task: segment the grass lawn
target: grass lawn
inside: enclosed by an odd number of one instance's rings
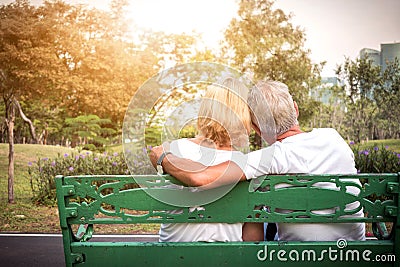
[[[77,152],[75,150],[63,147],[26,144],[15,144],[15,181],[14,188],[15,204],[8,204],[7,200],[8,180],[8,144],[0,144],[0,232],[27,232],[56,233],[60,232],[58,218],[58,212],[56,207],[39,206],[32,203],[31,199],[32,195],[30,185],[30,179],[28,175],[28,163],[44,157],[51,158],[55,157],[59,154]],[[109,226],[104,226],[100,229],[95,229],[96,233],[156,233],[158,230],[158,225],[136,225],[124,226],[113,225]],[[382,146],[389,146],[387,148],[400,154],[400,140],[393,140],[379,140],[361,144],[360,149],[373,145]],[[111,151],[122,151],[121,146],[115,146],[108,149]]]
[[[28,144],[15,144],[14,193],[15,204],[8,204],[8,144],[0,144],[0,231],[5,232],[58,232],[58,214],[55,207],[36,206],[31,201],[32,194],[30,186],[30,180],[28,174],[28,163],[44,157],[56,157],[58,153],[65,153],[72,152],[72,149],[55,146],[48,146]]]
[[[395,152],[400,153],[400,140],[398,139],[388,139],[386,140],[374,140],[367,142],[361,144],[360,147],[362,149],[368,146],[374,145],[379,147],[384,146],[388,146],[388,150],[389,149]]]
[[[47,157],[50,158],[55,157],[59,154],[70,153],[75,150],[58,146],[48,146],[29,144],[16,144],[14,153],[15,157],[15,165],[14,169],[15,181],[14,187],[15,195],[15,200],[25,199],[31,197],[30,181],[28,175],[28,163],[36,160],[39,158],[43,158]],[[0,144],[0,201],[2,202],[7,199],[8,177],[8,151],[9,147],[8,144]]]
[[[53,158],[60,154],[76,152],[76,150],[57,146],[50,146],[27,144],[15,144],[15,163],[14,194],[15,204],[8,204],[8,144],[0,144],[0,232],[60,233],[57,207],[50,207],[33,204],[31,200],[32,194],[30,184],[30,179],[28,173],[28,163],[36,160],[39,158]],[[159,226],[150,224],[141,226],[135,225],[126,226],[120,225],[108,226],[104,226],[100,229],[95,229],[96,233],[100,233],[104,234],[109,233],[127,233],[131,234],[136,233],[157,233]],[[118,151],[118,147],[111,150]]]

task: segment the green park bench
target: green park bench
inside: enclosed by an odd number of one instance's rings
[[[179,182],[169,175],[107,176],[59,176],[55,178],[66,265],[73,266],[266,266],[400,266],[400,185],[400,174],[319,175],[271,175],[259,179],[262,190],[251,190],[250,182],[240,182],[228,193],[217,200],[203,206],[205,210],[199,209],[180,208],[157,200],[158,193],[168,197],[176,195],[178,189],[168,185]],[[364,222],[371,226],[375,237],[369,238],[365,241],[273,241],[251,242],[181,242],[173,243],[151,242],[103,242],[91,240],[94,225],[117,224],[126,224],[173,223],[183,222],[194,223],[224,222],[228,223],[243,222],[327,223]],[[346,192],[346,186],[357,186],[350,179],[359,178],[363,183],[358,196]],[[318,188],[311,186],[317,182],[334,182],[339,190]],[[311,211],[336,207],[334,214],[316,214]],[[345,209],[345,204],[359,201],[359,208],[351,211]],[[359,211],[362,207],[366,216],[359,218],[345,216]],[[275,189],[275,184],[286,183],[293,186]],[[280,213],[276,208],[294,210],[290,213]],[[172,214],[168,210],[184,209],[182,213]],[[259,209],[260,205],[267,205],[270,209]],[[187,191],[187,197],[195,193]]]

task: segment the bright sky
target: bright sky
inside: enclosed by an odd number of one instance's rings
[[[287,13],[292,12],[294,16],[292,20],[294,24],[299,25],[305,30],[307,40],[306,45],[312,52],[312,57],[316,62],[327,60],[327,64],[323,72],[323,76],[332,76],[337,64],[343,64],[345,56],[353,59],[358,56],[359,52],[362,48],[370,48],[380,50],[380,43],[387,43],[400,42],[400,0],[287,0],[276,0],[276,7],[280,8]]]
[[[354,59],[362,48],[380,49],[380,43],[400,42],[400,0],[275,0],[275,7],[280,8],[286,13],[293,13],[292,22],[305,30],[307,40],[306,45],[312,52],[311,57],[315,62],[328,61],[323,71],[322,76],[333,76],[336,65],[343,63],[345,55]],[[222,37],[223,30],[228,26],[230,20],[236,14],[238,6],[238,0],[226,0],[222,1],[204,0],[131,0],[128,12],[138,26],[169,32],[180,33],[184,32],[189,33],[193,30],[202,34],[206,44],[210,46],[217,46]],[[64,0],[70,3],[84,3],[104,9],[108,7],[110,0]],[[1,4],[13,2],[10,0],[0,0]],[[30,0],[34,4],[41,3],[41,0]]]

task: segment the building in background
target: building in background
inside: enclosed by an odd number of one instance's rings
[[[399,61],[400,59],[400,43],[392,43],[388,44],[381,44],[381,52],[380,56],[381,60],[381,66],[383,71],[384,71],[389,63],[389,62],[393,62],[395,60],[396,56]]]
[[[332,104],[332,94],[331,87],[339,85],[339,82],[337,77],[322,77],[321,80],[321,85],[314,88],[310,90],[309,94],[313,99],[321,102],[325,104]]]
[[[360,58],[368,57],[368,58],[372,60],[373,64],[376,65],[380,66],[381,64],[381,53],[380,51],[368,48],[363,48],[360,52],[359,54]]]
[[[381,66],[383,72],[385,70],[389,63],[394,61],[397,56],[398,61],[399,59],[400,61],[400,42],[391,43],[383,44],[380,45],[380,51],[368,48],[364,48],[360,51],[359,56],[360,54],[360,58],[367,56],[371,59],[374,64],[378,66]]]
[[[394,43],[380,44],[380,50],[377,50],[369,48],[364,48],[360,50],[359,55],[360,58],[367,57],[372,61],[374,65],[382,67],[381,68],[383,72],[389,64],[394,61],[396,57],[400,62],[400,42]],[[333,96],[331,88],[334,86],[343,86],[343,84],[340,84],[337,77],[321,77],[321,85],[317,86],[317,87],[310,90],[309,94],[312,98],[325,104],[329,104],[340,105],[335,101],[339,101]],[[369,98],[373,99],[373,92],[370,92]]]

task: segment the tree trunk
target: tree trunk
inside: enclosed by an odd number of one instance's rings
[[[9,154],[8,177],[8,203],[14,203],[14,134],[15,110],[13,105],[11,102],[11,106],[9,108],[9,115],[7,124],[8,128]]]
[[[48,130],[46,129],[48,128],[48,124],[49,123],[45,122],[45,127],[43,131],[43,145],[47,145]]]
[[[30,132],[32,137],[34,141],[34,143],[37,143],[37,139],[35,131],[35,128],[31,120],[27,117],[26,116],[22,110],[22,109],[18,101],[19,100],[14,99],[14,102],[16,106],[18,109],[19,113],[21,117],[24,121],[26,123],[29,125]]]

